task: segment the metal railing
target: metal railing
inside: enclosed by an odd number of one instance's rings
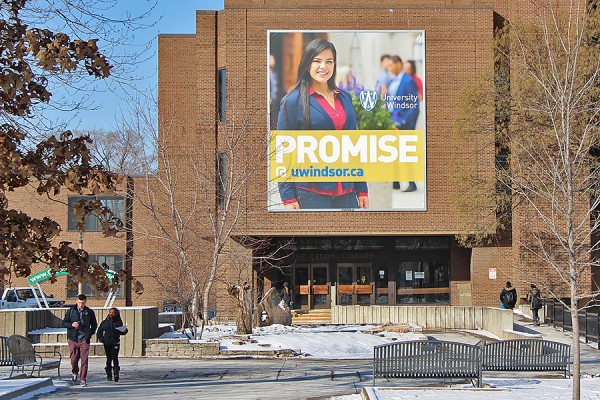
[[[600,343],[600,306],[595,306],[585,310],[581,310],[578,315],[578,320],[580,337],[584,339],[586,343],[591,342]],[[545,299],[545,323],[549,324],[556,328],[560,328],[564,331],[572,332],[572,326],[571,315],[568,309],[556,299]]]

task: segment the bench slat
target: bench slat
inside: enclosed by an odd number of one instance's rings
[[[6,341],[8,350],[12,358],[13,362],[11,372],[11,378],[15,370],[25,372],[25,368],[31,368],[30,377],[37,369],[39,375],[42,370],[54,369],[56,368],[58,372],[58,377],[60,380],[60,365],[63,357],[57,351],[53,355],[58,356],[58,360],[44,360],[40,353],[37,353],[28,339],[19,335],[11,335]]]
[[[7,337],[1,336],[0,337],[0,366],[11,366],[15,363],[9,351],[7,343]]]
[[[543,340],[523,339],[514,339],[488,343],[484,346],[483,363],[483,370],[490,371],[564,371],[566,376],[568,376],[570,367],[570,346],[562,343]]]
[[[481,367],[482,347],[467,344],[441,341],[431,341],[423,340],[392,343],[374,347],[374,385],[376,378],[442,378],[446,379],[457,378],[467,378],[476,380],[479,387],[481,380]]]

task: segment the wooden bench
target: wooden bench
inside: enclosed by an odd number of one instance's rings
[[[374,347],[374,361],[373,384],[374,386],[377,378],[438,378],[449,379],[451,383],[453,378],[470,379],[475,386],[482,387],[482,367],[483,341],[475,345],[443,341],[418,340],[379,345]]]
[[[16,372],[22,371],[24,374],[26,369],[31,369],[30,378],[37,369],[39,377],[42,370],[58,369],[58,379],[60,379],[60,366],[62,359],[61,353],[55,351],[43,352],[36,352],[28,339],[19,335],[13,335],[7,338],[7,346],[13,361],[10,377]],[[44,359],[41,354],[53,354],[54,358],[47,360]]]
[[[515,339],[486,343],[484,347],[483,358],[483,370],[490,371],[564,371],[565,377],[569,377],[570,367],[570,345],[552,341],[531,339]]]
[[[0,337],[0,366],[11,366],[15,363],[14,362],[10,353],[8,349],[7,342],[7,337],[1,336]]]

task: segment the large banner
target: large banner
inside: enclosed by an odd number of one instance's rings
[[[269,211],[377,211],[426,210],[425,31],[268,31],[268,120],[270,136],[269,147]]]

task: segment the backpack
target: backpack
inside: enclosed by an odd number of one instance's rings
[[[511,291],[506,291],[504,299],[504,303],[507,305],[512,306],[516,304],[516,301],[515,294],[514,290],[509,290]]]

